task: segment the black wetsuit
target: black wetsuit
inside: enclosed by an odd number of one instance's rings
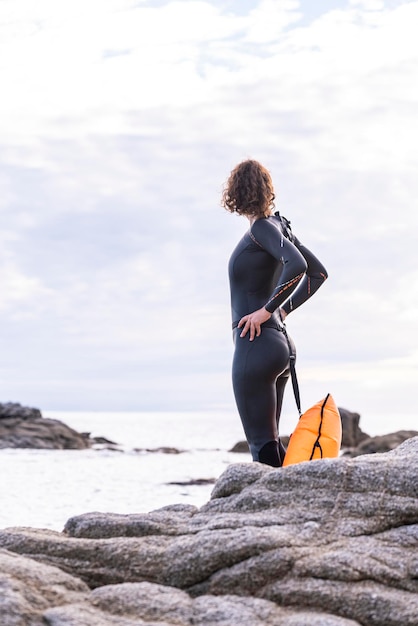
[[[285,385],[289,377],[289,349],[278,311],[280,306],[288,313],[299,306],[314,294],[328,276],[324,267],[309,250],[284,228],[280,217],[271,216],[256,220],[234,249],[229,262],[229,273],[234,341],[235,347],[232,371],[233,385],[236,402],[253,459],[276,467],[282,465],[285,451],[279,440],[278,427]],[[241,339],[240,334],[242,329],[236,327],[242,317],[264,307],[273,315],[262,326],[262,333],[251,342],[248,333]]]

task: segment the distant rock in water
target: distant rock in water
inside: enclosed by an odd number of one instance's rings
[[[383,435],[372,437],[363,432],[359,426],[360,415],[339,407],[342,423],[342,448],[345,455],[354,457],[365,454],[380,453],[387,452],[394,449],[406,440],[418,435],[418,431],[410,430],[402,430]]]
[[[48,449],[85,449],[91,447],[92,442],[87,434],[79,433],[58,420],[42,417],[41,411],[36,408],[25,407],[17,403],[0,403],[0,448],[25,448]]]
[[[196,478],[198,479],[193,479],[185,481],[171,481],[165,484],[171,485],[184,486],[198,486],[211,484],[215,484],[216,480],[215,478]]]
[[[230,464],[214,486],[211,498],[201,509],[187,504],[172,505],[147,513],[125,515],[93,512],[71,518],[62,533],[42,529],[12,528],[0,530],[0,624],[15,626],[23,624],[61,626],[175,626],[340,626],[417,626],[418,604],[418,500],[417,496],[418,436],[387,453],[347,458],[317,460],[276,469],[254,462]]]
[[[160,447],[154,448],[134,448],[134,452],[143,453],[143,452],[147,453],[151,453],[174,454],[180,454],[184,452],[185,451],[174,447],[164,446]]]
[[[29,420],[33,419],[42,418],[42,415],[40,410],[36,408],[26,407],[18,403],[7,402],[9,403],[0,403],[0,419],[17,418],[21,420]]]
[[[243,440],[238,442],[229,450],[229,452],[236,453],[249,453],[249,447],[247,441]]]
[[[339,406],[339,412],[341,417],[342,427],[342,441],[341,448],[349,448],[357,446],[360,442],[369,437],[370,436],[362,431],[359,425],[360,419],[360,414],[355,412],[350,411]]]
[[[379,453],[387,452],[394,449],[406,440],[418,436],[418,431],[406,430],[403,430],[380,436],[370,437],[366,438],[356,447],[347,451],[347,454],[353,457],[364,454]]]

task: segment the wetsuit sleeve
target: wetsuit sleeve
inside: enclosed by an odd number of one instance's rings
[[[279,281],[265,306],[268,312],[272,313],[288,299],[304,277],[307,267],[307,263],[303,255],[292,242],[286,239],[276,225],[267,220],[261,219],[253,223],[250,233],[255,242],[283,265],[282,271],[280,275]]]
[[[303,256],[307,265],[306,273],[298,285],[296,290],[292,293],[288,299],[282,306],[283,310],[288,314],[302,304],[314,294],[325,281],[328,276],[326,269],[319,260],[315,257],[313,253],[300,243],[298,239],[294,236],[294,244]]]

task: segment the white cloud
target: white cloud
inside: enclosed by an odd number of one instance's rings
[[[285,117],[280,124],[280,115],[293,115],[299,133],[292,135],[291,150],[313,167],[317,161],[329,167],[355,167],[366,170],[391,163],[396,168],[410,167],[415,145],[410,133],[417,97],[414,85],[416,41],[413,25],[417,17],[417,3],[410,3],[391,10],[364,12],[357,8],[329,12],[306,27],[269,35],[252,50],[247,44],[256,31],[290,25],[297,15],[295,2],[279,3],[263,2],[246,16],[224,15],[207,2],[176,2],[157,8],[109,3],[98,14],[95,3],[74,9],[67,19],[41,29],[33,36],[10,42],[3,52],[14,61],[6,67],[3,83],[9,97],[2,101],[3,136],[7,141],[33,142],[33,136],[72,137],[90,134],[135,133],[158,137],[158,117],[152,121],[151,108],[161,106],[173,112],[178,135],[186,139],[196,122],[200,136],[226,136],[234,143],[257,143],[257,133],[266,145],[270,139],[289,144]],[[274,133],[269,132],[272,116],[276,118]],[[132,112],[137,112],[137,124],[133,123]]]
[[[39,278],[35,276],[30,276],[24,273],[17,267],[14,264],[5,262],[0,267],[0,282],[1,286],[0,303],[0,311],[11,311],[11,318],[16,320],[28,317],[36,317],[42,307],[40,305],[45,297],[49,295],[49,290],[44,286]]]
[[[390,9],[375,2],[355,3],[325,13],[309,23],[298,26],[304,3],[262,1],[237,16],[208,2],[174,2],[164,5],[124,2],[29,3],[19,0],[0,3],[2,79],[4,97],[0,102],[0,139],[3,170],[0,199],[4,228],[1,278],[8,291],[3,297],[2,324],[30,309],[34,326],[21,326],[23,335],[41,331],[46,369],[60,350],[74,373],[80,359],[122,384],[132,363],[170,372],[178,361],[179,378],[188,367],[228,370],[231,350],[226,261],[246,225],[219,207],[221,185],[236,162],[249,156],[265,161],[275,179],[279,207],[290,217],[297,233],[324,261],[331,275],[322,293],[295,316],[292,326],[302,348],[301,363],[318,363],[318,351],[325,340],[328,363],[347,362],[347,382],[370,367],[386,381],[387,352],[408,366],[418,303],[415,292],[415,199],[418,193],[415,121],[417,98],[415,83],[418,51],[414,28],[418,15],[418,2],[400,3]],[[402,323],[396,334],[386,334],[398,311]]]
[[[296,22],[303,16],[299,9],[299,2],[295,0],[285,0],[279,3],[275,0],[262,0],[257,7],[250,11],[246,25],[248,30],[245,39],[250,42],[264,45],[268,42],[274,42],[287,27]]]
[[[370,11],[377,11],[381,10],[385,8],[385,4],[384,0],[349,0],[349,4]]]
[[[39,123],[67,116],[88,116],[90,129],[105,131],[100,125],[100,117],[112,118],[112,111],[117,116],[136,107],[141,108],[169,103],[183,104],[201,98],[199,92],[207,88],[196,71],[200,48],[206,44],[234,34],[243,22],[241,18],[223,17],[207,2],[173,2],[158,8],[126,5],[123,9],[114,2],[98,4],[90,1],[82,4],[61,6],[45,3],[44,7],[48,20],[41,14],[40,21],[28,10],[28,25],[20,30],[7,14],[2,16],[3,29],[11,28],[13,36],[3,38],[2,55],[9,62],[3,65],[3,84],[9,96],[2,103],[2,113],[12,117],[15,124],[14,132],[40,132]],[[28,5],[17,2],[23,16]],[[99,124],[94,124],[97,115]]]

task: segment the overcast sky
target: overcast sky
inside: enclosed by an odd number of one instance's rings
[[[214,0],[210,1],[120,0],[0,0],[0,212],[0,401],[15,401],[49,410],[168,410],[234,408],[230,379],[232,351],[227,265],[231,251],[248,226],[245,219],[226,213],[220,206],[221,189],[234,164],[248,157],[260,160],[273,174],[279,210],[291,220],[295,234],[324,262],[330,278],[314,298],[288,318],[288,329],[297,344],[299,380],[304,408],[330,390],[339,405],[366,414],[392,414],[399,426],[404,413],[417,413],[418,319],[417,208],[418,186],[418,71],[418,1],[376,0]],[[293,403],[289,387],[287,405]]]

